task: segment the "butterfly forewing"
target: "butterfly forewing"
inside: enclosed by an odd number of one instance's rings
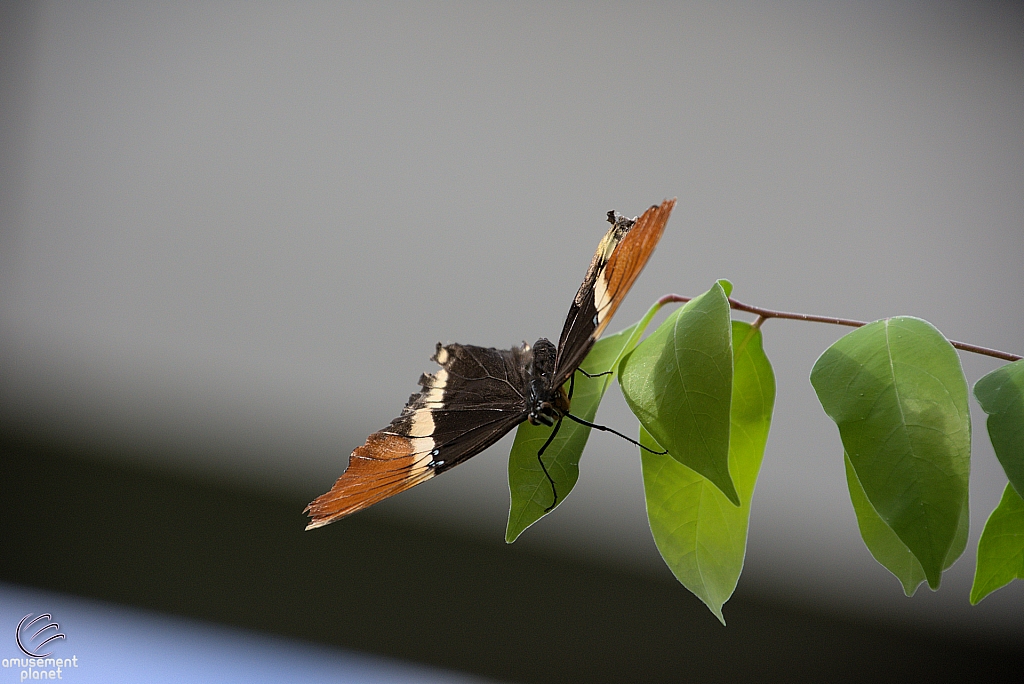
[[[559,341],[555,367],[555,386],[563,384],[582,362],[593,345],[600,336],[646,263],[660,239],[676,201],[672,199],[651,207],[633,222],[619,217],[602,240],[567,316]]]
[[[442,368],[435,373],[423,375],[420,380],[422,391],[411,396],[401,415],[386,428],[369,436],[365,444],[352,451],[348,467],[329,492],[317,498],[306,509],[312,519],[306,529],[319,527],[356,512],[422,482],[485,450],[527,417],[527,405],[524,391],[530,351],[527,346],[506,350],[454,344],[443,346],[439,344],[433,358]]]

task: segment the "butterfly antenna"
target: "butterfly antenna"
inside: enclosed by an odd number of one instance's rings
[[[545,513],[551,512],[558,502],[558,496],[555,483],[548,471],[546,466],[543,461],[542,456],[544,452],[554,439],[562,423],[561,417],[555,424],[549,436],[543,445],[539,450],[537,454],[538,461],[545,475],[549,482],[552,491],[553,501],[551,505],[545,509]]]
[[[665,455],[669,451],[659,451],[653,450],[645,446],[625,435],[611,428],[590,422],[568,413],[564,415],[577,423],[585,426],[614,434],[650,453],[658,455]]]

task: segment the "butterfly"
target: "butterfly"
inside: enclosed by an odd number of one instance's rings
[[[347,469],[330,490],[313,501],[304,509],[311,519],[306,529],[317,528],[363,509],[428,480],[482,452],[524,421],[553,427],[549,444],[565,416],[601,430],[569,413],[572,378],[618,308],[658,243],[676,201],[672,199],[651,207],[635,220],[613,212],[607,212],[611,227],[601,241],[567,315],[557,347],[545,338],[507,350],[459,344],[438,345],[432,358],[441,368],[437,372],[420,376],[421,391],[412,395],[401,413],[389,426],[371,435],[351,453]]]

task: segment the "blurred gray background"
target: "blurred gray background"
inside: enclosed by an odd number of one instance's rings
[[[680,198],[665,237],[610,328],[630,325],[662,293],[700,294],[718,277],[734,281],[736,299],[774,308],[871,320],[902,313],[926,318],[950,338],[1024,352],[1024,17],[1018,4],[987,2],[846,2],[721,3],[30,3],[5,9],[0,182],[0,417],[6,433],[103,453],[104,457],[305,499],[326,490],[345,467],[349,451],[398,413],[439,340],[505,347],[557,334],[612,208],[632,216],[667,197]],[[898,581],[873,560],[860,540],[846,490],[839,433],[817,404],[807,378],[817,356],[846,329],[772,320],[763,330],[779,383],[774,422],[754,502],[742,589],[867,620],[1024,644],[1024,593],[1019,582],[969,607],[976,540],[1006,481],[988,443],[982,414],[975,405],[970,545],[937,592],[904,598]],[[563,506],[524,534],[517,546],[613,565],[639,575],[667,575],[646,528],[639,463],[631,446],[597,433],[585,453],[579,485]],[[449,474],[379,505],[382,516],[500,540],[507,509],[506,440]],[[614,389],[599,412],[599,421],[631,433],[636,423]],[[1000,362],[963,354],[971,384]]]

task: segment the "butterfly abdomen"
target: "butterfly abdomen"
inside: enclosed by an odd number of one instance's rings
[[[529,376],[529,420],[532,425],[543,424],[549,426],[569,411],[569,403],[567,397],[560,387],[554,387],[555,376],[554,372],[557,353],[556,347],[547,339],[541,338],[534,344],[532,362],[528,368]]]

